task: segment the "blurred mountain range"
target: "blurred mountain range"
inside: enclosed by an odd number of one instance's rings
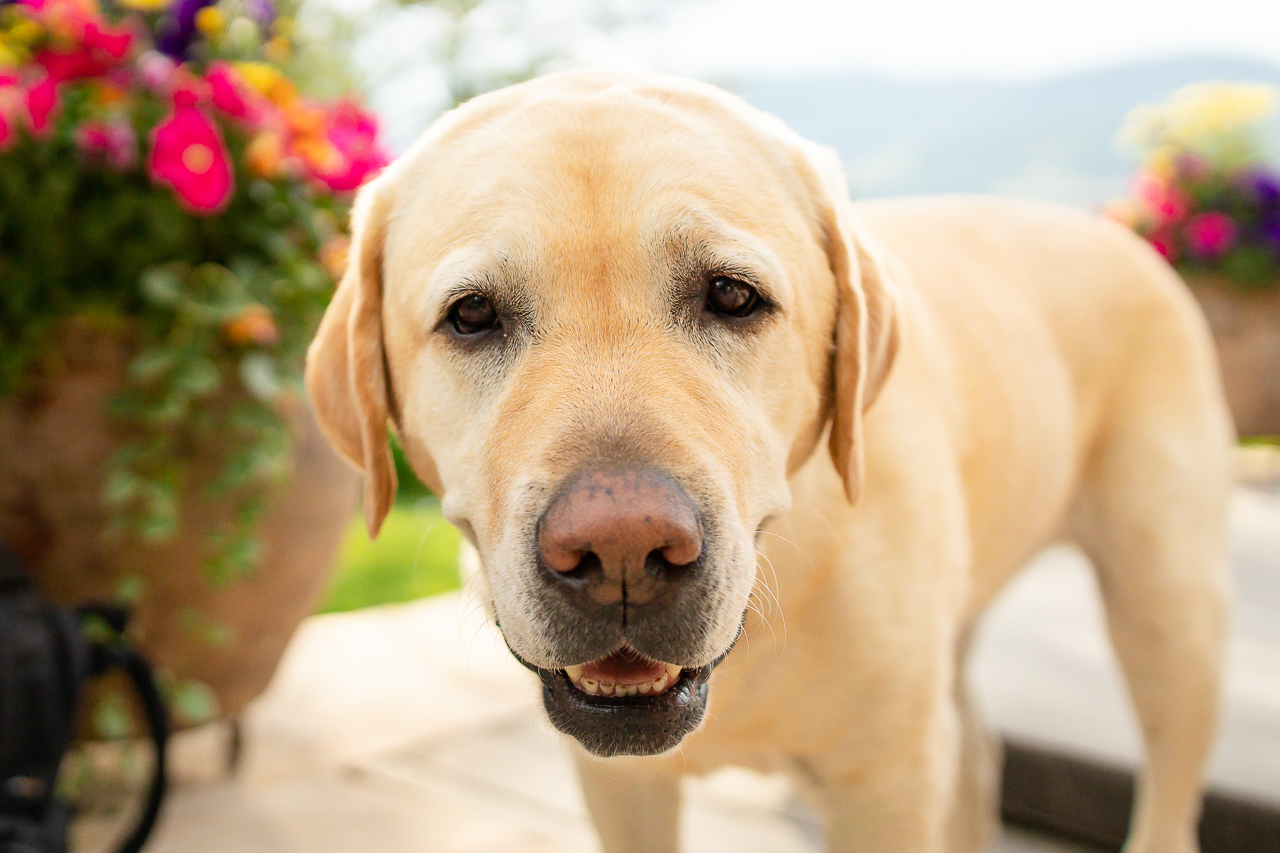
[[[1019,85],[975,82],[917,83],[858,75],[746,80],[728,86],[756,106],[781,118],[802,135],[837,149],[842,158],[854,196],[865,197],[931,192],[978,192],[1025,196],[1093,207],[1123,192],[1136,165],[1136,154],[1119,150],[1114,139],[1130,109],[1190,83],[1211,80],[1264,82],[1280,86],[1280,67],[1248,61],[1206,58],[1151,62]]]

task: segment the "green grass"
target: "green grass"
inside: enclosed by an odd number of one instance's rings
[[[403,602],[455,589],[460,585],[457,567],[457,555],[460,537],[456,529],[441,517],[437,500],[427,498],[408,505],[401,503],[389,513],[376,543],[369,540],[361,517],[353,519],[345,534],[338,564],[317,612],[323,613],[348,611],[379,604]]]

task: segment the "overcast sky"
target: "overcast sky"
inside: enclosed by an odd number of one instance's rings
[[[499,1],[482,6],[474,31],[498,33],[494,38],[475,38],[474,62],[499,66],[539,45],[559,44],[569,50],[571,62],[653,68],[731,85],[746,78],[797,76],[847,71],[918,80],[958,79],[1019,82],[1146,60],[1210,56],[1260,60],[1280,68],[1280,0],[527,0],[517,21],[510,18],[511,6]],[[401,151],[448,101],[439,68],[415,60],[432,41],[432,9],[427,6],[366,37],[356,59],[375,84],[370,100],[383,116],[391,147]],[[630,26],[612,34],[587,37],[577,26],[586,8],[666,9],[651,25]],[[357,11],[371,0],[319,0]]]
[[[677,0],[668,25],[645,39],[649,55],[664,69],[706,76],[748,76],[858,70],[912,78],[962,77],[1007,80],[1024,80],[1145,59],[1193,55],[1218,55],[1260,59],[1280,67],[1280,0],[933,0]]]

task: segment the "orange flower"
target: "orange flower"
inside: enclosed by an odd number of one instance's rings
[[[311,173],[325,173],[334,171],[341,167],[343,161],[340,152],[324,136],[303,136],[294,139],[291,144],[291,152],[305,163]]]
[[[248,306],[237,315],[225,323],[222,331],[226,340],[234,345],[269,347],[276,345],[280,339],[279,330],[269,310],[260,304],[254,304]]]
[[[284,154],[284,143],[280,134],[274,131],[264,131],[253,138],[245,149],[245,161],[251,171],[263,178],[274,179],[282,173]]]
[[[327,116],[324,110],[316,107],[299,103],[291,103],[284,110],[284,115],[291,131],[300,136],[323,136],[327,122]]]
[[[92,95],[94,103],[101,106],[110,106],[122,103],[127,99],[127,92],[118,86],[111,83],[96,81],[92,89]]]

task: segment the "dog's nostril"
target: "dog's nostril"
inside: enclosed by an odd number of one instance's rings
[[[666,562],[673,566],[683,567],[693,563],[701,555],[702,545],[700,530],[698,535],[679,535],[672,537],[674,541],[657,551],[658,555]]]
[[[576,565],[566,570],[557,569],[561,577],[570,580],[585,580],[592,576],[600,573],[601,567],[600,558],[593,552],[588,551],[579,556]]]
[[[696,559],[680,563],[671,560],[667,554],[668,549],[656,549],[647,556],[644,564],[646,572],[651,576],[660,580],[676,580],[688,572],[692,571]]]

